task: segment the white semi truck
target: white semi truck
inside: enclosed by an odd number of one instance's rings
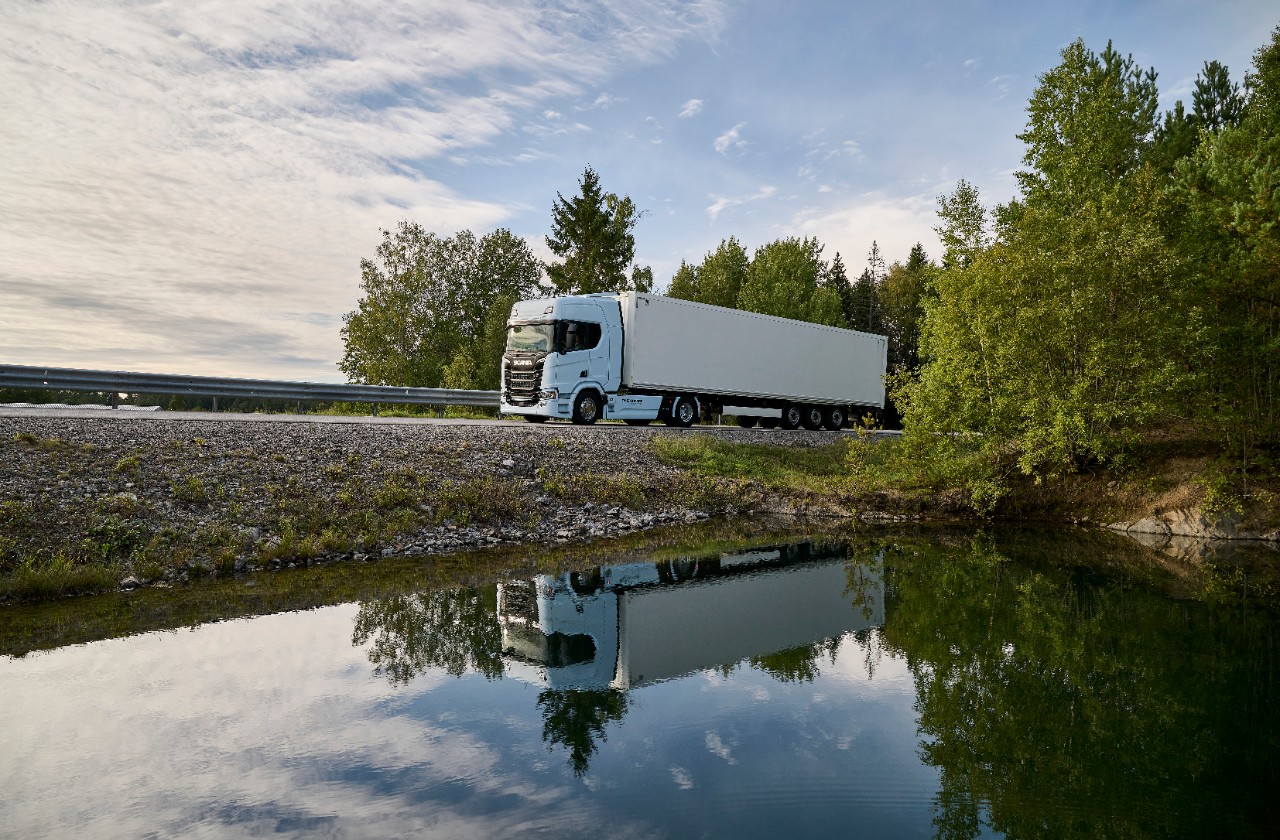
[[[840,546],[803,545],[762,548],[688,560],[605,566],[585,574],[544,575],[498,585],[498,614],[506,672],[517,678],[556,689],[630,689],[845,635],[849,632],[884,626],[885,617],[882,554],[852,562]]]
[[[737,416],[739,425],[840,430],[855,410],[884,408],[887,339],[882,336],[638,292],[555,297],[517,302],[509,315],[507,344],[502,363],[500,412],[538,422],[557,417],[588,425],[600,419],[620,419],[637,426],[660,420],[668,425],[689,427],[706,411]]]

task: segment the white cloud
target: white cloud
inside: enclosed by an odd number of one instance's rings
[[[1002,74],[994,77],[988,81],[987,85],[994,89],[996,101],[1006,98],[1010,90],[1010,84],[1014,76],[1007,74]]]
[[[719,735],[713,732],[707,732],[705,735],[705,743],[708,751],[722,759],[731,765],[738,764],[737,759],[733,756],[731,748],[725,744]]]
[[[623,66],[668,59],[680,39],[717,24],[715,7],[686,8],[679,3],[621,4],[505,2],[383,4],[365,0],[335,6],[317,0],[284,6],[274,0],[246,0],[231,13],[214,0],[145,5],[74,0],[56,4],[8,4],[0,13],[0,109],[23,117],[0,122],[0,309],[8,314],[0,354],[14,363],[338,380],[340,316],[356,304],[360,258],[371,254],[381,228],[408,217],[438,231],[490,228],[511,218],[513,205],[469,197],[445,185],[437,173],[460,162],[485,163],[500,156],[478,154],[535,114],[558,121],[554,100],[578,96]],[[586,129],[557,123],[543,131]],[[595,100],[601,108],[616,101],[606,94]]]
[[[739,149],[745,147],[747,144],[745,140],[741,139],[740,134],[741,129],[745,127],[746,122],[740,122],[716,138],[712,145],[715,151],[721,154],[725,154],[731,148]]]
[[[687,790],[691,789],[695,786],[693,778],[690,772],[686,769],[679,766],[673,765],[670,769],[671,776],[677,787],[682,790]]]
[[[865,156],[862,151],[861,147],[856,141],[850,140],[846,140],[826,152],[824,160],[828,160],[841,157],[847,157],[858,160],[864,160]]]
[[[713,203],[706,208],[707,215],[714,221],[725,209],[771,198],[777,191],[775,186],[764,185],[756,193],[745,196],[733,197],[712,195]]]
[[[913,245],[919,241],[933,260],[937,261],[941,256],[940,244],[932,228],[936,225],[936,193],[907,196],[892,196],[881,193],[868,193],[848,199],[840,205],[802,211],[792,219],[791,224],[805,235],[816,236],[825,246],[824,257],[830,260],[839,251],[852,277],[860,273],[873,240],[877,243],[887,262],[905,261]]]
[[[590,104],[581,106],[576,106],[574,111],[607,110],[613,106],[625,102],[626,98],[620,98],[606,92],[602,92]]]
[[[694,98],[685,102],[678,115],[681,118],[691,118],[697,115],[702,111],[704,104],[703,100]]]

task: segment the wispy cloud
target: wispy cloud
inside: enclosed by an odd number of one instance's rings
[[[230,14],[214,0],[144,5],[70,0],[59,4],[10,4],[0,11],[0,108],[14,116],[0,125],[0,311],[12,312],[25,289],[42,302],[0,336],[0,352],[12,361],[89,366],[112,341],[138,348],[113,364],[237,373],[334,379],[341,351],[336,321],[355,304],[360,257],[371,255],[379,229],[408,216],[437,231],[489,228],[511,217],[511,206],[458,194],[437,175],[441,167],[496,160],[477,153],[539,114],[544,132],[584,130],[582,124],[564,125],[553,102],[576,98],[620,67],[670,58],[679,40],[715,23],[713,6],[672,3],[500,2],[386,4],[356,0],[338,6],[313,0],[285,9],[273,0],[246,0]],[[268,356],[240,349],[248,336],[273,336],[278,345]],[[192,346],[190,323],[203,319],[219,329],[198,331],[203,344]],[[314,310],[325,317],[291,321],[278,313]],[[603,93],[592,104],[604,109],[618,100]],[[68,300],[96,308],[91,319]]]
[[[694,98],[685,102],[678,115],[681,118],[691,118],[698,115],[703,109],[704,105],[704,100]]]
[[[764,200],[773,197],[777,191],[776,187],[766,184],[754,193],[746,196],[733,197],[712,195],[713,203],[706,208],[707,215],[714,220],[726,209]]]
[[[841,157],[846,157],[861,160],[865,159],[861,146],[856,141],[850,140],[846,140],[827,151],[823,160],[829,160]]]
[[[590,103],[585,105],[575,106],[574,110],[580,112],[598,110],[607,110],[615,105],[625,102],[625,98],[617,97],[607,92],[602,92]]]
[[[996,76],[989,80],[987,84],[995,93],[995,101],[1004,100],[1008,95],[1010,91],[1010,84],[1013,80],[1015,76],[1008,74],[1002,74]]]
[[[747,142],[740,137],[740,130],[746,126],[746,122],[740,122],[727,131],[720,135],[714,140],[713,145],[714,150],[721,154],[725,154],[731,149],[740,149],[746,146]]]

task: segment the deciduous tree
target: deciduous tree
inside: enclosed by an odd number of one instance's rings
[[[343,317],[344,355],[338,366],[353,382],[433,388],[446,384],[446,371],[453,387],[496,387],[506,315],[514,300],[533,295],[541,269],[526,242],[503,228],[479,238],[467,230],[445,238],[403,220],[394,231],[385,230],[374,259],[361,260],[361,298],[356,309]]]

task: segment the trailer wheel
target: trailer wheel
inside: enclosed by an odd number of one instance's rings
[[[823,426],[831,431],[839,431],[846,425],[848,417],[843,406],[832,406],[824,410],[823,415]]]
[[[796,404],[788,404],[783,410],[780,424],[783,429],[790,430],[794,430],[799,428],[804,419],[804,413],[802,407]]]
[[[677,397],[671,409],[672,421],[671,425],[687,428],[693,425],[698,419],[699,411],[696,401],[688,397]]]
[[[583,425],[590,425],[595,423],[600,414],[600,399],[591,392],[584,392],[575,397],[572,418],[572,423]]]
[[[810,405],[802,407],[802,424],[808,430],[813,431],[817,431],[821,429],[823,420],[823,411],[820,406]]]
[[[739,427],[747,429],[755,427],[761,418],[753,416],[736,416],[736,422]]]

